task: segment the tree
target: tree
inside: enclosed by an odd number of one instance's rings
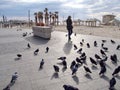
[[[37,24],[37,12],[34,13],[35,17],[35,24]]]

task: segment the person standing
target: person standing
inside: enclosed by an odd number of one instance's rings
[[[68,33],[68,40],[71,40],[71,36],[73,32],[72,28],[73,29],[72,23],[71,16],[68,16],[67,20],[66,21]]]

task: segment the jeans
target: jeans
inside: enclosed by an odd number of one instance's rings
[[[72,29],[69,29],[68,32],[68,37],[69,41],[71,39],[70,35],[71,36],[73,32]]]

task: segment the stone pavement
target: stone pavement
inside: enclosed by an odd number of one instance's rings
[[[118,62],[117,64],[113,64],[110,59],[110,55],[117,54],[118,60],[119,60],[120,60],[120,50],[116,50],[117,45],[120,44],[120,40],[118,39],[112,39],[117,42],[115,44],[111,44],[110,40],[113,38],[100,37],[88,35],[84,35],[78,34],[76,36],[72,35],[72,42],[68,42],[67,40],[66,33],[64,32],[60,32],[56,31],[52,32],[52,36],[50,40],[45,40],[41,38],[35,37],[34,38],[32,34],[29,34],[33,31],[30,29],[26,29],[21,31],[17,31],[17,29],[0,29],[0,90],[1,90],[9,83],[11,79],[11,75],[15,72],[18,72],[19,77],[15,84],[11,87],[11,90],[64,90],[62,86],[65,84],[72,85],[79,88],[79,90],[109,90],[109,81],[112,77],[112,73],[116,67],[120,65],[119,61]],[[85,72],[83,67],[84,65],[79,68],[77,73],[76,76],[72,76],[70,68],[69,69],[71,62],[76,59],[75,58],[80,56],[74,49],[73,45],[76,44],[80,49],[81,47],[79,43],[83,38],[85,41],[83,46],[82,47],[87,56],[87,65],[92,71],[93,72],[89,75],[91,76],[86,76],[86,72]],[[99,54],[101,57],[100,51],[101,47],[102,39],[108,40],[105,44],[106,48],[107,46],[109,50],[107,53],[108,58],[109,57],[106,63],[107,69],[105,76],[101,78],[99,75],[100,67],[101,66],[97,65],[97,68],[93,68],[91,63],[90,62],[89,57],[93,57],[94,58],[95,53]],[[66,56],[67,58],[66,60],[68,64],[68,69],[64,71],[63,66],[59,65],[60,61],[56,59],[62,56]],[[57,78],[54,76],[54,72],[53,65],[57,65],[60,67],[60,71]],[[115,86],[115,90],[120,90],[120,76],[119,76],[117,77],[116,78],[117,83]],[[42,70],[39,70],[39,66],[40,62],[43,58],[45,61],[45,63]],[[21,59],[19,60],[15,60],[17,53],[19,53],[23,55]],[[34,50],[37,49],[38,47],[40,51],[37,56],[33,55]],[[92,43],[96,40],[98,44],[98,47],[94,47]],[[47,46],[50,48],[49,52],[45,54],[45,50]],[[22,34],[26,32],[28,32],[27,36],[22,38]],[[87,48],[86,43],[90,43],[91,48]],[[27,49],[27,44],[30,43],[31,47],[30,49]]]

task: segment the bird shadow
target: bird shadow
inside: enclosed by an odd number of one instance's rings
[[[103,75],[99,77],[107,81],[108,83],[110,81],[109,77],[105,76],[107,75]]]
[[[51,79],[55,78],[59,78],[59,74],[55,72],[55,74],[54,72],[52,76]]]
[[[59,65],[63,65],[62,62],[58,62],[57,64]]]
[[[24,50],[28,50],[31,49],[27,47],[25,48],[24,49]]]
[[[72,46],[72,42],[69,42],[65,43],[65,44],[63,48],[63,50],[65,54],[69,54],[71,50]]]
[[[26,37],[25,39],[33,44],[39,45],[44,44],[46,44],[49,40],[50,39],[46,39],[36,36],[29,36],[31,37]]]
[[[98,70],[98,67],[94,65],[91,66],[92,70]]]
[[[43,69],[43,67],[39,67],[38,70],[39,71]]]
[[[83,64],[78,63],[78,68],[80,68]]]
[[[117,90],[114,86],[113,88],[109,88],[109,90]]]
[[[75,75],[71,77],[73,78],[73,80],[77,83],[75,84],[79,84],[79,78]]]
[[[62,72],[65,72],[67,68],[65,67],[63,67],[62,70]]]
[[[112,61],[112,64],[116,66],[118,65],[116,61],[116,63]]]
[[[16,61],[20,60],[20,58],[14,58],[15,62]]]
[[[115,77],[118,79],[120,79],[120,76],[118,75]]]
[[[109,68],[110,69],[112,69],[109,65],[105,63],[105,66]]]
[[[85,77],[92,80],[93,79],[90,74],[85,74]]]

